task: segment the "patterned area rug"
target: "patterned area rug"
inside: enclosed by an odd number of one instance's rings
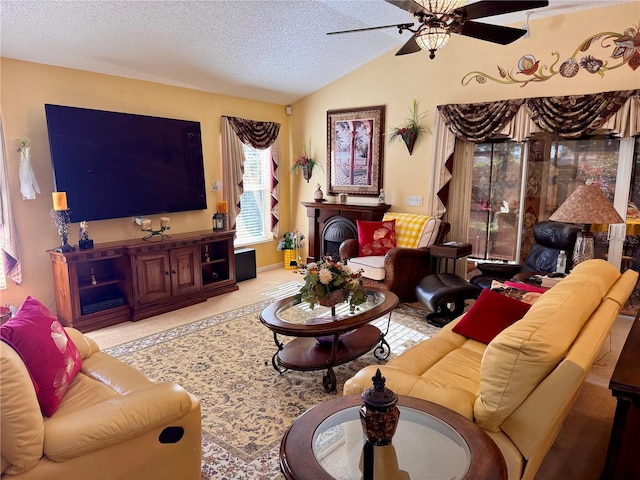
[[[211,480],[240,478],[261,480],[280,478],[278,458],[280,441],[285,431],[297,417],[311,407],[336,395],[326,393],[322,385],[323,371],[302,372],[290,371],[278,375],[271,364],[271,359],[276,350],[273,335],[259,320],[259,314],[274,299],[270,299],[232,311],[111,348],[105,351],[140,370],[154,380],[176,382],[200,399],[202,408],[202,478]],[[438,329],[428,324],[424,319],[425,312],[410,305],[402,305],[392,313],[390,323],[387,316],[372,322],[385,331],[389,322],[389,331],[386,337],[392,348],[391,358],[418,342],[434,334]],[[334,368],[337,378],[339,395],[345,381],[367,364],[381,363],[370,352],[357,360]],[[279,336],[279,340],[286,342],[288,338]]]

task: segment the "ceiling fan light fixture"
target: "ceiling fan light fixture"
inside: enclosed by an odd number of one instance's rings
[[[456,9],[466,5],[468,0],[415,0],[416,2],[429,12],[434,14],[441,15],[448,14],[452,12]]]
[[[416,35],[415,40],[419,47],[422,49],[430,52],[430,59],[434,59],[436,51],[446,46],[450,39],[450,35],[446,28],[441,25],[431,25],[426,27]]]

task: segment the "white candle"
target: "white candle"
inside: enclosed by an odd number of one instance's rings
[[[161,228],[168,228],[169,226],[170,218],[168,217],[162,217],[161,216],[160,221]]]

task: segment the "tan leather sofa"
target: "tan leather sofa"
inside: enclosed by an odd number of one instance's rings
[[[19,355],[5,343],[0,344],[1,460],[2,479],[67,480],[116,480],[201,479],[201,424],[200,403],[180,386],[167,382],[152,382],[136,369],[100,351],[96,343],[75,329],[66,328],[82,357],[82,369],[75,377],[56,412],[50,417],[43,416],[28,372]]]
[[[461,414],[484,429],[499,447],[506,461],[509,479],[533,479],[542,461],[552,445],[573,403],[588,372],[619,313],[636,284],[639,274],[628,269],[622,276],[615,267],[603,260],[589,260],[578,265],[565,279],[543,294],[522,318],[500,332],[488,345],[465,337],[452,331],[462,316],[447,325],[431,338],[406,351],[385,365],[366,367],[345,383],[344,394],[360,393],[371,386],[371,379],[379,367],[386,380],[386,386],[398,394],[422,398],[445,406]]]

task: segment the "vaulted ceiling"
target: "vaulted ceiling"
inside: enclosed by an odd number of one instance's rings
[[[18,1],[1,0],[0,54],[5,57],[151,81],[281,104],[291,104],[356,69],[381,55],[398,48],[409,39],[410,32],[400,33],[394,28],[347,34],[326,36],[327,32],[409,22],[414,20],[408,13],[383,0],[259,0],[149,1],[77,0],[65,1],[33,0]],[[576,0],[552,1],[549,6],[532,12],[529,18],[568,13],[579,9],[600,7],[629,0],[609,2]],[[527,19],[527,11],[483,19],[486,23],[524,25]],[[445,61],[446,49],[434,60],[428,60],[428,53],[420,52],[425,61]]]

